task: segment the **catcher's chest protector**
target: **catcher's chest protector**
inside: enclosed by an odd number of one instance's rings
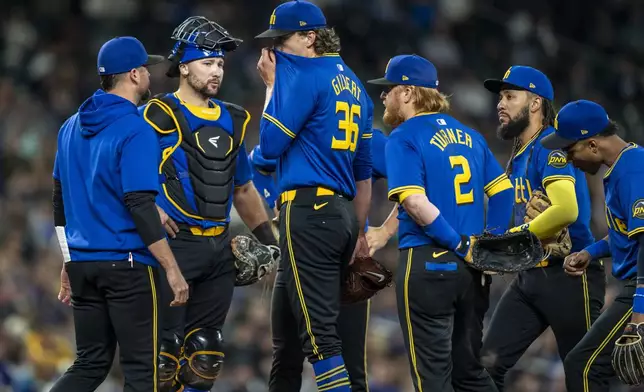
[[[248,112],[236,105],[223,102],[219,105],[213,102],[213,108],[208,111],[208,117],[200,116],[183,107],[176,98],[166,95],[162,97],[156,97],[148,103],[143,116],[167,142],[161,145],[172,145],[163,149],[160,170],[160,180],[164,194],[184,215],[198,219],[215,220],[222,220],[226,218],[230,199],[232,195],[237,158],[250,116]]]

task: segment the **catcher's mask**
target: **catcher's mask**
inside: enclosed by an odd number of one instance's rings
[[[179,65],[204,58],[215,57],[224,57],[225,53],[235,51],[243,41],[234,37],[224,28],[220,25],[202,16],[191,16],[174,29],[171,39],[177,41],[171,53],[168,58],[171,64],[166,74],[169,77],[179,77]]]

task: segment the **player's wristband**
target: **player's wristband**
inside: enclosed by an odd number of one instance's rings
[[[610,255],[610,247],[608,241],[602,239],[590,245],[584,249],[589,253],[592,259],[598,259],[596,258],[606,257]]]
[[[277,241],[274,235],[271,227],[271,223],[269,221],[265,221],[256,227],[252,232],[255,237],[264,245],[273,245],[277,246]]]
[[[446,247],[451,250],[455,250],[458,246],[461,240],[461,237],[443,217],[440,213],[437,218],[430,224],[423,227],[424,233],[441,245]]]
[[[636,290],[635,294],[633,298],[633,312],[636,313],[644,314],[644,287],[637,287]]]

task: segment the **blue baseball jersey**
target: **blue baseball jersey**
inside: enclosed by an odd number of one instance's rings
[[[262,153],[267,159],[278,158],[277,173],[278,190],[285,191],[306,187],[319,186],[329,188],[353,199],[356,193],[356,182],[368,179],[372,177],[371,148],[373,104],[358,78],[336,53],[314,58],[306,58],[275,51],[276,63],[276,76],[273,94],[260,122],[260,145]]]
[[[423,113],[409,119],[392,132],[386,144],[386,163],[389,190],[388,195],[390,200],[398,202],[408,192],[425,194],[451,226],[460,234],[473,235],[483,233],[486,224],[485,207],[485,195],[490,196],[507,189],[507,177],[502,168],[488,147],[484,137],[447,114],[435,113]],[[423,230],[408,214],[401,205],[398,212],[399,225],[399,249],[435,244],[432,240]]]
[[[371,151],[372,151],[372,178],[374,182],[379,179],[387,178],[386,171],[385,146],[388,138],[382,131],[378,129],[374,129],[373,131]]]
[[[185,104],[173,94],[166,94],[178,103],[192,131],[204,126],[210,126],[222,128],[232,136],[233,132],[232,116],[221,102],[214,99],[210,100],[210,109]],[[156,202],[175,222],[200,227],[204,229],[228,224],[230,220],[230,212],[232,205],[232,193],[229,201],[225,220],[219,221],[196,219],[185,214],[171,201],[161,188]],[[194,191],[188,172],[188,161],[185,153],[181,148],[177,148],[172,154],[172,158],[177,171],[177,175],[182,185],[186,198],[193,210],[197,210]],[[235,186],[241,186],[252,180],[252,171],[248,159],[245,142],[242,142],[237,158],[234,180]],[[177,145],[179,135],[178,131],[167,134],[157,134],[161,151],[165,151]],[[139,112],[143,113],[145,106],[139,108]]]
[[[629,144],[620,154],[609,170],[605,174],[603,181],[604,185],[606,207],[605,211],[607,224],[609,229],[609,240],[612,259],[612,272],[615,277],[623,280],[637,277],[637,264],[639,244],[636,237],[639,234],[644,233],[644,165],[644,148],[635,144]]]
[[[585,174],[580,170],[568,163],[567,155],[560,150],[549,150],[542,146],[539,141],[544,137],[554,132],[554,128],[549,127],[538,133],[519,150],[512,159],[510,178],[515,188],[515,202],[513,216],[513,226],[519,226],[524,224],[527,203],[534,191],[539,190],[545,193],[545,187],[552,181],[568,179],[574,182],[578,208],[578,219],[568,227],[572,242],[572,252],[578,252],[595,241],[590,228],[591,212],[590,197]]]

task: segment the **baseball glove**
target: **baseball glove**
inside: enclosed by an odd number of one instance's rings
[[[612,354],[612,365],[619,379],[624,383],[628,385],[640,385],[644,379],[644,345],[642,338],[644,335],[644,323],[637,324],[633,323],[628,323],[622,336],[616,342]]]
[[[360,257],[356,256],[354,263],[350,265],[342,289],[341,303],[346,304],[350,304],[365,301],[372,297],[381,290],[391,285],[393,276],[392,272],[377,261],[370,257]]]
[[[500,235],[494,235],[487,233],[477,236],[470,237],[470,251],[465,259],[475,269],[488,273],[512,273],[530,269],[535,267],[544,257],[544,252],[541,244],[538,238],[532,233],[526,230],[512,233],[507,233]]]
[[[570,235],[567,227],[566,227],[550,238],[545,239],[541,241],[545,251],[547,254],[558,257],[565,257],[571,253],[572,244]],[[533,192],[533,194],[526,206],[526,215],[524,219],[524,223],[528,223],[533,220],[551,206],[551,202],[547,196],[541,191],[538,190]]]
[[[271,245],[265,245],[259,242],[256,238],[246,235],[238,235],[231,240],[231,248],[235,257],[236,277],[235,286],[244,286],[256,283],[275,269],[278,263],[280,256],[280,251],[278,247]]]

